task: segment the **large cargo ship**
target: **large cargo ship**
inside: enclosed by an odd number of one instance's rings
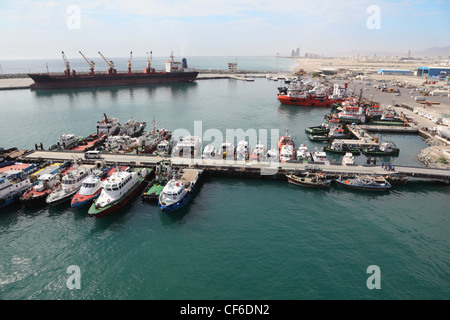
[[[66,67],[64,74],[56,75],[46,73],[34,74],[27,74],[35,82],[29,86],[32,89],[61,89],[84,88],[106,87],[117,86],[130,86],[154,84],[162,84],[180,82],[192,82],[197,78],[198,72],[187,67],[187,61],[184,57],[181,62],[175,61],[172,53],[171,60],[165,61],[166,71],[157,71],[151,67],[150,59],[147,60],[147,67],[141,72],[131,72],[131,52],[128,64],[128,71],[118,72],[114,67],[114,63],[102,57],[105,60],[109,67],[106,73],[94,73],[94,61],[90,62],[84,57],[90,66],[90,72],[77,74],[75,70],[70,70],[70,65],[63,52],[63,57]]]

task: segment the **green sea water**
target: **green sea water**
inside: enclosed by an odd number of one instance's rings
[[[410,181],[404,186],[396,186],[388,192],[355,192],[334,185],[329,190],[312,190],[269,179],[252,180],[206,177],[187,207],[171,214],[163,214],[156,205],[144,203],[138,198],[118,211],[100,219],[87,217],[87,209],[75,210],[66,205],[31,207],[16,204],[0,210],[0,299],[150,299],[191,299],[195,300],[242,299],[294,300],[303,299],[450,299],[450,186],[428,181]],[[150,127],[154,118],[158,126],[173,130],[182,128],[194,132],[194,121],[201,121],[203,130],[217,129],[225,133],[226,129],[276,129],[282,134],[287,127],[297,145],[304,143],[312,150],[327,144],[309,142],[304,128],[321,123],[327,109],[280,105],[276,97],[278,83],[261,78],[251,82],[231,80],[199,80],[194,83],[127,88],[44,91],[14,90],[0,92],[2,117],[0,146],[31,149],[41,141],[45,148],[56,142],[61,132],[86,136],[94,132],[96,123],[105,113],[124,122],[130,118],[147,122]],[[418,152],[428,145],[417,135],[383,135],[381,139],[392,140],[401,148],[399,157],[384,159],[398,165],[424,166],[416,158]],[[378,265],[380,289],[369,289],[366,282],[371,275],[367,270],[372,265]],[[78,266],[80,273],[80,289],[70,289],[67,282],[72,273],[66,272],[70,266]],[[356,157],[356,163],[364,163],[366,159],[363,155]],[[332,161],[340,162],[341,156],[333,156]]]

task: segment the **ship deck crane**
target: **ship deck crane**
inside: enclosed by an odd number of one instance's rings
[[[82,53],[80,50],[79,52],[83,57],[89,65],[90,67],[90,74],[94,74],[94,68],[95,64],[94,61],[90,61],[89,63],[89,61]]]
[[[64,72],[66,76],[70,76],[71,69],[70,68],[70,64],[66,57],[64,53],[64,51],[62,51],[62,57],[64,61],[66,68],[66,70]]]
[[[149,54],[147,59],[147,65],[145,69],[144,68],[144,73],[150,73],[154,72],[154,69],[151,68],[152,52],[151,50]]]
[[[131,74],[132,62],[132,51],[130,51],[130,54],[128,62],[128,73]]]
[[[100,55],[108,65],[109,67],[108,71],[107,69],[107,74],[114,74],[116,73],[116,69],[114,69],[114,63],[113,61],[109,61],[100,53],[102,52],[98,52]]]

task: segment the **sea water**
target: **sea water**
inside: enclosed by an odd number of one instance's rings
[[[187,207],[170,214],[161,213],[157,205],[142,202],[139,197],[121,209],[101,219],[89,218],[87,209],[75,210],[70,205],[27,207],[19,203],[0,210],[0,299],[213,299],[258,299],[281,300],[316,299],[448,299],[450,295],[450,234],[449,186],[429,181],[411,180],[404,186],[394,186],[389,192],[365,192],[349,190],[335,185],[325,190],[313,190],[270,179],[238,179],[205,177]],[[183,128],[193,133],[195,122],[201,122],[202,130],[215,129],[225,133],[227,129],[260,130],[275,130],[281,135],[288,129],[296,144],[304,143],[312,150],[323,148],[327,143],[309,141],[304,130],[309,126],[320,125],[328,109],[279,105],[276,95],[280,82],[260,78],[252,82],[233,80],[198,80],[193,83],[124,88],[47,91],[13,90],[0,92],[0,106],[3,120],[0,129],[0,146],[33,149],[35,143],[43,143],[45,149],[55,143],[62,132],[86,136],[94,132],[96,123],[105,114],[118,118],[122,124],[130,118],[147,122],[147,130],[155,119],[157,126],[172,130]],[[424,166],[417,159],[417,153],[428,145],[417,135],[383,135],[381,139],[394,141],[401,150],[398,157],[383,159],[397,165]],[[365,163],[366,157],[362,155],[355,158],[357,163]],[[332,155],[331,161],[340,162],[342,155]],[[376,275],[369,266],[378,266]],[[374,280],[380,289],[370,285]]]

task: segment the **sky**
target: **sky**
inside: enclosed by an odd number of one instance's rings
[[[342,55],[359,52],[405,52],[426,49],[432,47],[450,47],[450,1],[378,0],[347,1],[323,0],[143,0],[0,0],[0,59],[21,58],[60,58],[63,50],[68,57],[79,57],[79,50],[89,56],[95,56],[99,50],[109,57],[127,57],[132,50],[134,55],[143,57],[151,50],[154,56],[168,56],[173,51],[174,55],[193,56],[289,56],[293,49],[300,48],[301,56],[306,52],[329,56]]]

